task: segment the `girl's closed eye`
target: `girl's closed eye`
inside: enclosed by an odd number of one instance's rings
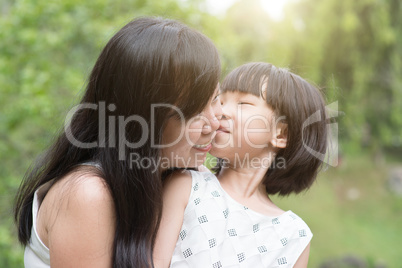
[[[250,102],[244,101],[240,101],[239,100],[238,105],[249,105],[254,106],[254,104]]]

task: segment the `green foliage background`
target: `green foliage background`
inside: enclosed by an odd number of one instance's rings
[[[0,267],[22,267],[23,250],[18,244],[12,218],[13,198],[24,173],[37,156],[49,145],[53,137],[62,127],[66,113],[77,101],[85,86],[85,81],[101,49],[115,32],[131,19],[140,16],[161,16],[177,19],[203,32],[212,39],[220,51],[224,75],[238,65],[251,61],[267,61],[282,67],[287,67],[323,87],[328,103],[337,101],[344,116],[339,119],[339,136],[342,159],[341,165],[324,172],[312,190],[303,195],[284,199],[277,198],[278,204],[299,214],[310,224],[315,235],[312,246],[310,266],[317,267],[326,259],[352,254],[361,256],[372,266],[382,262],[391,267],[401,267],[400,253],[402,236],[402,199],[390,193],[385,186],[389,169],[402,163],[402,5],[399,0],[328,0],[324,1],[304,0],[295,1],[287,6],[283,20],[275,22],[263,11],[258,0],[238,0],[225,14],[214,16],[208,13],[203,0],[103,0],[85,1],[3,0],[0,4],[0,223]],[[350,189],[358,189],[359,197],[352,200],[346,195]]]

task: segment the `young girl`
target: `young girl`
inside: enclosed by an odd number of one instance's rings
[[[291,211],[283,211],[272,202],[268,195],[274,194],[285,195],[292,193],[298,193],[310,187],[316,177],[322,161],[314,156],[318,153],[325,154],[327,141],[326,124],[324,119],[312,124],[308,124],[310,115],[318,114],[325,119],[325,104],[319,91],[313,86],[297,75],[267,63],[249,63],[237,68],[227,76],[221,86],[221,99],[223,114],[211,153],[219,158],[217,177],[208,171],[202,172],[188,171],[175,174],[165,181],[163,215],[154,253],[155,263],[161,267],[190,267],[307,267],[310,243],[312,233],[304,221]]]

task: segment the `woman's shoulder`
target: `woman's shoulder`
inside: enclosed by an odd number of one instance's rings
[[[115,231],[116,219],[115,208],[111,191],[103,178],[90,171],[84,171],[78,170],[57,180],[50,188],[43,200],[38,212],[37,225],[40,239],[49,248],[51,256],[51,266],[57,266],[61,264],[69,263],[73,266],[81,265],[102,267],[111,265],[112,255],[112,247]]]
[[[63,226],[61,230],[65,231],[69,228],[74,227],[64,223],[77,221],[84,226],[91,225],[96,221],[100,221],[109,226],[113,226],[115,221],[115,215],[113,198],[110,190],[104,179],[94,174],[78,171],[66,175],[55,182],[50,188],[46,194],[38,210],[37,226],[40,237],[44,243],[48,246],[50,234],[54,231],[53,235],[60,230],[58,226]]]
[[[86,204],[97,203],[100,201],[112,201],[112,195],[110,190],[106,182],[103,178],[96,174],[90,172],[82,171],[77,171],[72,173],[68,174],[54,183],[47,193],[46,198],[49,196],[51,200],[52,198],[60,201],[61,202],[68,202],[73,204],[78,203],[76,204],[85,203]]]

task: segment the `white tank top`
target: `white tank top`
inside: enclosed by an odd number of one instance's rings
[[[192,179],[192,187],[190,197],[185,212],[182,226],[171,261],[171,267],[176,268],[181,267],[200,268],[209,267],[213,268],[226,267],[292,267],[311,240],[313,235],[305,222],[292,211],[287,211],[276,217],[267,216],[254,211],[242,205],[233,199],[224,191],[215,175],[209,172],[199,172],[191,171]]]
[[[32,215],[33,219],[31,233],[31,238],[29,244],[26,246],[24,256],[24,263],[26,268],[45,268],[50,267],[50,259],[49,250],[41,240],[38,234],[36,229],[36,225],[37,213],[40,205],[38,196],[40,192],[45,190],[47,191],[50,186],[50,181],[40,187],[35,191],[34,196],[32,208]]]

